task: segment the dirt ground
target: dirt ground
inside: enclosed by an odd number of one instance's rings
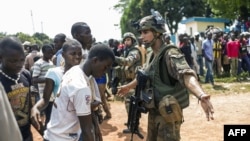
[[[211,100],[213,104],[215,111],[215,115],[214,113],[215,120],[211,121],[207,121],[204,113],[200,105],[198,104],[197,99],[192,96],[190,98],[190,106],[184,110],[184,122],[181,128],[181,133],[182,141],[223,141],[223,126],[226,124],[250,124],[250,92],[244,93],[245,94],[237,93],[232,92],[226,92],[220,94],[212,95]],[[127,121],[127,117],[124,105],[124,103],[120,101],[112,101],[108,103],[110,103],[112,118],[103,122],[101,126],[104,141],[130,141],[131,137],[131,134],[125,134],[121,132],[125,129],[124,123]],[[146,141],[147,130],[147,114],[142,114],[140,121],[140,126],[141,132],[144,136],[144,139],[140,139],[135,134],[132,141]],[[42,137],[32,128],[34,136],[34,141],[42,141]],[[248,86],[250,87],[250,82]]]

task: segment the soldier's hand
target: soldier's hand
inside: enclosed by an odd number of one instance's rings
[[[129,89],[128,85],[123,85],[117,88],[118,89],[117,94],[118,96],[123,97],[130,91],[130,87]]]
[[[211,118],[211,120],[214,120],[213,113],[214,115],[214,111],[213,106],[210,100],[210,95],[203,95],[200,97],[201,105],[206,115],[208,122]]]

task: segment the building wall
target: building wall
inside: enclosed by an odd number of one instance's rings
[[[197,26],[198,28],[197,22],[190,22],[186,24],[186,33],[189,35],[194,35],[194,33],[198,31]]]
[[[207,28],[208,26],[213,25],[214,27],[218,27],[224,30],[225,29],[224,24],[225,23],[211,22],[197,22],[196,21],[192,22],[186,23],[186,32],[188,35],[192,35],[193,36],[195,32],[204,32]]]

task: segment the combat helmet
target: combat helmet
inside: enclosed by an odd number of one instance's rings
[[[136,38],[134,34],[130,32],[125,32],[127,33],[124,33],[123,37],[123,41],[122,41],[124,44],[125,39],[129,37],[131,38],[133,43],[137,42],[136,41]]]
[[[151,11],[152,15],[148,16],[145,17],[140,20],[139,23],[138,31],[152,29],[159,33],[164,34],[162,33],[166,32],[165,25],[165,21],[162,17],[158,11],[154,11],[152,8]]]

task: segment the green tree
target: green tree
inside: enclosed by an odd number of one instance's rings
[[[142,17],[146,16],[151,15],[151,11],[150,13],[151,9],[154,9],[160,11],[156,8],[155,7],[155,2],[152,0],[141,0],[141,15]]]
[[[177,32],[178,27],[178,23],[185,17],[187,18],[195,16],[205,16],[205,3],[202,1],[204,0],[155,0],[156,11],[157,9],[164,17],[166,21],[167,26],[171,34],[173,34]]]
[[[207,8],[205,4],[207,4],[202,0],[120,0],[120,3],[116,5],[115,9],[120,9],[121,12],[123,9],[123,12],[120,23],[121,29],[123,34],[126,31],[134,31],[135,34],[135,29],[132,29],[130,24],[129,24],[131,20],[138,20],[143,17],[151,14],[150,11],[152,8],[160,12],[161,14],[165,19],[170,32],[172,34],[176,33],[178,28],[178,24],[183,18],[184,17],[201,16],[205,16],[206,14],[206,10]]]
[[[121,18],[120,25],[121,29],[121,33],[124,34],[126,32],[133,32],[134,34],[138,34],[137,33],[136,29],[132,26],[132,23],[140,18],[141,18],[141,11],[140,6],[141,8],[139,1],[137,0],[130,0],[130,1],[127,7],[125,7],[124,12]]]
[[[250,1],[248,0],[214,0],[205,0],[211,7],[213,13],[218,17],[222,17],[226,18],[233,19],[237,18],[239,15],[241,18],[246,20],[250,15]]]
[[[39,40],[44,44],[49,42],[50,44],[52,41],[53,40],[49,38],[49,36],[43,33],[39,33],[37,32],[35,33],[34,33],[32,37],[37,40],[38,39]]]
[[[7,34],[6,32],[0,32],[0,39],[4,38]]]
[[[184,17],[202,16],[205,17],[206,9],[207,8],[209,8],[209,5],[208,6],[208,7],[207,7],[205,2],[203,1],[205,0],[186,0],[185,3],[184,2],[182,6],[184,7],[183,11]]]
[[[35,43],[35,39],[31,36],[28,34],[23,33],[21,32],[17,32],[15,36],[18,38],[19,38],[19,39],[22,43],[26,41],[32,42],[30,43],[33,44]]]
[[[120,13],[124,13],[123,12],[129,4],[130,2],[130,0],[120,0],[117,4],[112,7]]]
[[[184,9],[185,7],[183,6],[185,2],[186,1],[180,0],[167,0],[165,1],[161,0],[157,0],[156,3],[156,7],[155,9],[159,11],[165,19],[166,20],[166,24],[169,30],[169,31],[172,35],[176,33],[178,28],[178,24],[182,19],[184,15]]]
[[[33,40],[35,40],[35,44],[36,44],[41,48],[44,43],[40,40],[36,38]]]

